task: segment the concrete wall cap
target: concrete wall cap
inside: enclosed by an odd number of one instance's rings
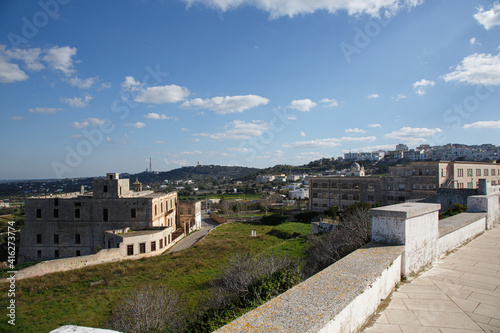
[[[370,210],[370,215],[377,217],[387,217],[405,219],[416,217],[430,213],[438,211],[441,209],[441,204],[419,203],[411,202],[407,202],[409,203],[404,203],[375,208]]]

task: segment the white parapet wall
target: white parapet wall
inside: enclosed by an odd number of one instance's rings
[[[406,276],[417,273],[421,269],[432,262],[436,257],[437,240],[439,236],[438,220],[441,204],[417,203],[405,203],[372,209],[370,213],[372,216],[372,241],[379,243],[398,245],[404,245],[405,249],[402,266],[402,274]]]
[[[500,206],[499,199],[500,198],[498,194],[492,195],[482,195],[472,196],[468,197],[467,202],[467,208],[468,212],[485,212],[488,214],[486,222],[486,228],[491,229],[499,220],[500,215],[499,204]]]

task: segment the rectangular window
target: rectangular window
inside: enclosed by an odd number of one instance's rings
[[[481,169],[476,169],[476,176],[481,176]]]
[[[322,188],[328,188],[328,183],[322,183]]]
[[[399,198],[398,196],[398,201],[401,202],[405,202],[405,197],[401,196]]]
[[[488,176],[489,174],[489,169],[484,169],[484,176]]]
[[[152,241],[151,244],[151,249],[152,253],[154,251],[156,251],[156,241]]]
[[[109,210],[105,208],[104,210],[103,208],[103,221],[105,222],[109,220],[108,211]]]
[[[160,239],[159,241],[159,245],[160,249],[163,248],[163,239]]]
[[[464,173],[463,174],[463,169],[458,169],[458,177],[463,177]]]
[[[374,200],[374,196],[372,195],[368,195],[368,201],[369,201],[373,202]]]
[[[39,261],[42,257],[42,252],[43,251],[39,250],[37,252],[37,259],[39,259]]]
[[[343,189],[348,189],[349,187],[347,183],[343,183],[342,186]]]
[[[42,216],[42,210],[40,209],[36,209],[36,218],[41,218]]]
[[[59,242],[59,235],[58,234],[54,234],[54,244],[58,244]]]
[[[80,234],[75,234],[75,244],[81,244],[81,238]]]
[[[129,256],[134,255],[134,248],[133,244],[131,245],[127,245],[127,255]]]
[[[103,190],[104,193],[107,193],[108,192],[108,188],[107,185],[104,185]]]
[[[353,200],[355,200],[359,201],[359,197],[360,199],[359,195],[355,194],[354,196],[353,194]]]
[[[419,176],[422,176],[423,172],[422,169],[419,169]]]
[[[60,199],[56,198],[54,200],[54,206],[58,206],[59,202],[59,200]]]
[[[331,186],[331,188],[338,188],[337,183],[332,183]]]
[[[135,218],[137,217],[136,210],[137,209],[133,208],[131,210],[131,218]]]
[[[473,175],[473,169],[469,169],[471,168],[467,169],[467,177],[472,177]]]
[[[342,198],[341,196],[342,200],[348,200],[348,195],[346,194],[342,194]]]
[[[80,217],[80,209],[78,208],[76,208],[74,212],[74,215],[75,219],[79,219]]]
[[[42,244],[42,234],[37,234],[36,238],[37,240],[37,244]]]
[[[157,213],[157,205],[155,205],[154,208],[154,214],[156,217]]]
[[[359,184],[353,184],[353,188],[355,189],[359,189]]]
[[[317,188],[318,186],[318,184],[317,183],[313,183],[312,186],[313,188]]]
[[[376,187],[372,184],[368,184],[368,190],[374,190],[375,188]]]
[[[491,169],[491,176],[495,176],[496,174],[496,170],[495,169]]]
[[[54,252],[54,256],[55,258],[59,258],[59,250],[55,250]]]
[[[81,251],[80,250],[76,250],[76,256],[81,256]]]
[[[191,215],[192,213],[192,209],[190,208],[188,208],[188,215]]]
[[[53,213],[55,214],[53,214],[54,218],[58,218],[59,216],[59,214],[58,209],[54,209]]]
[[[146,243],[141,243],[139,244],[140,252],[141,254],[146,252]]]

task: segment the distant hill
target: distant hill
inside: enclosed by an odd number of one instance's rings
[[[149,183],[162,182],[165,180],[169,180],[173,181],[178,180],[187,180],[189,179],[194,181],[201,180],[206,180],[237,179],[257,172],[261,169],[254,168],[235,166],[202,165],[201,165],[199,166],[194,166],[184,167],[164,172],[143,172],[136,174],[121,174],[119,178],[129,178],[133,182],[137,178],[140,182],[145,184]]]

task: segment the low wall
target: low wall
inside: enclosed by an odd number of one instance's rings
[[[22,279],[45,275],[46,274],[66,271],[83,268],[89,266],[114,262],[125,260],[133,260],[155,256],[159,255],[166,251],[184,237],[184,234],[183,234],[171,242],[168,247],[164,247],[155,251],[145,253],[132,256],[124,256],[120,253],[121,249],[120,248],[104,249],[95,254],[83,256],[59,259],[44,261],[16,272],[16,279]],[[6,279],[2,279],[3,282]]]
[[[381,299],[386,298],[400,279],[401,271],[401,256],[404,250],[402,246],[382,246],[372,243],[367,246],[354,252],[286,292],[216,331],[217,332],[313,332],[354,332],[360,328],[376,309]]]
[[[212,212],[211,214],[210,212],[210,218],[220,224],[222,224],[227,223],[227,219],[216,214]]]
[[[437,244],[437,257],[440,257],[460,245],[482,233],[486,230],[486,223],[487,213],[462,213],[439,221],[439,233],[440,237]]]

